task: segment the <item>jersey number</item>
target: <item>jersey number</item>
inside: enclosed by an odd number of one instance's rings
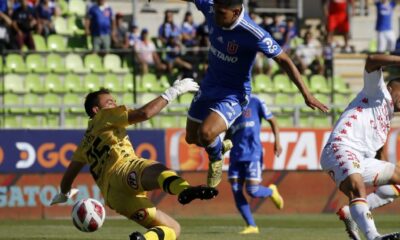
[[[108,155],[107,153],[109,152],[110,148],[109,146],[105,145],[99,150],[98,147],[101,141],[101,140],[98,136],[93,143],[92,147],[87,151],[87,154],[88,158],[92,159],[93,161],[91,165],[90,166],[90,171],[95,180],[97,180],[102,169],[100,168],[98,172],[97,170],[97,174],[94,170],[95,168],[98,164],[101,159],[103,159],[104,162],[104,158]]]

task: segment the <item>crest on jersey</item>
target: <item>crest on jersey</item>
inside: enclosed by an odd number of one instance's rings
[[[144,221],[147,217],[148,215],[148,211],[147,213],[146,209],[140,209],[138,210],[134,213],[132,217],[135,221],[140,222]]]
[[[230,41],[229,43],[228,41],[227,48],[227,52],[230,54],[236,54],[238,49],[239,45],[234,42]]]

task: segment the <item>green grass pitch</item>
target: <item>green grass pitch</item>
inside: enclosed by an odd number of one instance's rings
[[[177,218],[182,226],[182,232],[180,240],[222,240],[226,239],[233,240],[251,240],[255,239],[282,240],[308,240],[312,239],[323,240],[333,240],[348,239],[341,222],[339,222],[334,214],[322,214],[320,215],[273,215],[269,216],[261,215],[255,215],[258,226],[260,227],[261,233],[257,235],[242,236],[236,233],[243,228],[243,223],[239,216],[213,217]],[[121,240],[128,239],[128,235],[133,231],[145,231],[139,225],[124,219],[107,219],[101,229],[94,233],[81,233],[75,228],[70,220],[40,220],[10,221],[4,220],[0,221],[0,239],[15,240],[41,240],[80,239],[85,240],[94,239]],[[376,225],[381,233],[387,233],[400,230],[400,224],[398,215],[385,215],[375,214]]]

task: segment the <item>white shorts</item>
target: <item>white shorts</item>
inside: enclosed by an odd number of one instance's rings
[[[332,145],[327,145],[322,152],[321,159],[321,166],[323,170],[328,172],[339,188],[341,182],[351,175],[357,173],[361,174],[366,185],[373,186],[379,185],[379,180],[383,177],[389,180],[391,176],[382,176],[384,175],[393,174],[390,169],[394,169],[395,165],[389,162],[373,158],[366,157],[364,154],[352,148],[344,146],[338,146],[332,147]]]

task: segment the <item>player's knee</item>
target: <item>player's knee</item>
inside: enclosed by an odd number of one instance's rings
[[[211,143],[215,138],[216,136],[215,134],[210,127],[203,125],[202,125],[199,130],[198,134],[200,141],[203,145],[207,145]]]
[[[246,191],[249,196],[253,198],[257,197],[257,194],[259,190],[259,185],[257,185],[247,184],[246,187]]]

